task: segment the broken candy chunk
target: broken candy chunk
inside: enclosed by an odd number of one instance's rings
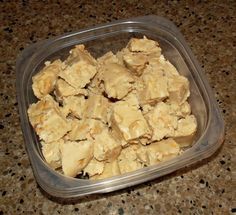
[[[96,65],[96,61],[87,50],[86,50],[84,45],[82,44],[78,45],[76,45],[75,48],[70,51],[70,55],[66,61],[66,64],[71,65],[79,61],[83,61],[87,63],[88,64],[92,65]]]
[[[103,65],[101,64],[114,63],[119,63],[119,59],[110,51],[111,52],[108,52],[101,57],[97,59],[98,64]]]
[[[109,103],[107,98],[106,98],[101,95],[94,94],[90,94],[89,98],[86,100],[85,109],[86,110],[83,115],[84,115],[85,118],[97,119],[100,120],[105,123],[108,121]]]
[[[115,55],[118,60],[119,64],[120,64],[124,66],[125,66],[124,60],[123,56],[126,54],[130,53],[130,50],[127,48],[123,48],[123,49],[117,52],[116,55]]]
[[[160,56],[161,54],[161,49],[159,45],[156,41],[148,39],[144,36],[142,39],[134,38],[132,38],[129,42],[127,46],[130,51],[135,52],[144,52],[148,54],[154,52],[159,53]]]
[[[118,163],[121,174],[127,173],[133,171],[134,171],[143,167],[143,165],[139,161],[136,152],[138,148],[138,146],[134,144],[127,147],[122,150],[119,157],[118,158]]]
[[[191,108],[188,102],[186,101],[182,104],[180,105],[174,102],[167,101],[166,104],[169,105],[172,113],[177,115],[179,118],[183,117],[187,117],[185,116],[190,115],[191,111]]]
[[[141,75],[141,79],[143,83],[143,87],[138,89],[137,89],[139,93],[139,99],[142,104],[154,104],[158,102],[163,100],[169,96],[168,87],[167,83],[168,83],[167,77],[166,77],[164,72],[157,67],[157,68],[152,65],[148,65],[145,70],[142,76]]]
[[[116,63],[108,63],[101,68],[102,70],[102,80],[104,83],[104,88],[106,93],[109,98],[114,98],[121,99],[127,95],[132,89],[132,84],[134,81],[129,71],[123,66]]]
[[[133,106],[138,109],[140,108],[139,102],[136,94],[133,90],[132,92],[127,95],[122,101],[124,101],[130,105],[131,106]]]
[[[106,163],[105,164],[104,169],[102,173],[103,174],[97,175],[96,175],[90,179],[103,179],[111,177],[118,175],[120,175],[120,171],[117,159],[116,160]]]
[[[100,174],[103,172],[104,168],[104,162],[97,161],[97,160],[93,158],[84,169],[83,171],[87,173],[88,173],[88,174],[90,177],[95,175]]]
[[[59,105],[58,104],[53,98],[51,95],[47,95],[41,100],[40,100],[36,103],[31,104],[28,110],[28,115],[31,123],[33,127],[37,124],[41,122],[42,122],[41,117],[42,113],[45,112],[49,111],[51,109],[55,109],[56,111],[60,111]]]
[[[61,162],[60,145],[64,142],[61,138],[60,140],[51,142],[49,143],[44,143],[42,140],[42,152],[44,156],[44,157],[47,162],[53,169],[57,169],[57,168],[61,167]]]
[[[197,129],[197,121],[194,115],[189,115],[184,118],[178,120],[178,125],[176,130],[174,134],[175,139],[182,147],[190,145],[193,141],[193,139]]]
[[[56,83],[56,81],[61,70],[62,70],[63,64],[60,60],[57,60],[51,63],[49,62],[44,63],[46,64],[44,68],[32,78],[33,82],[32,86],[35,96],[40,99],[42,98],[51,92],[52,92]]]
[[[168,138],[159,142],[156,142],[148,146],[147,152],[149,159],[150,165],[154,164],[157,161],[164,161],[174,157],[178,155],[180,151],[180,147],[179,146],[172,138]]]
[[[55,86],[55,91],[54,91],[56,96],[59,101],[63,100],[64,97],[72,96],[77,95],[82,95],[87,96],[87,94],[88,94],[86,89],[76,89],[68,84],[67,82],[62,79],[58,79]]]
[[[142,111],[143,115],[147,114],[149,112],[154,109],[154,106],[153,106],[149,104],[144,104],[140,107],[142,107]]]
[[[114,139],[108,131],[109,130],[104,129],[101,133],[96,135],[95,137],[94,146],[94,156],[97,160],[102,161],[106,160],[108,162],[113,160],[117,158],[120,153],[121,149],[121,144]]]
[[[186,101],[190,94],[189,87],[189,82],[187,78],[183,77],[184,76],[176,75],[178,76],[174,76],[168,79],[168,84],[169,100],[181,105],[182,104]]]
[[[39,136],[40,139],[45,141],[47,143],[54,141],[56,141],[63,137],[71,128],[70,124],[63,115],[61,111],[60,110],[59,106],[49,94],[35,104],[30,105],[28,112],[29,119],[36,132]]]
[[[86,119],[84,120],[88,122],[90,126],[90,130],[89,133],[92,138],[95,139],[96,135],[101,134],[103,130],[107,129],[106,125],[102,122],[99,120],[90,119],[86,120]]]
[[[135,105],[131,104],[130,104],[126,101],[121,101],[114,104],[111,119],[112,130],[113,129],[122,134],[123,137],[127,142],[144,136],[150,136],[150,130],[146,121],[141,112]]]
[[[163,102],[159,102],[154,108],[154,109],[149,112],[145,115],[146,120],[147,118],[148,123],[152,129],[153,131],[152,141],[158,141],[165,137],[169,137],[174,135],[175,130],[177,127],[177,121],[178,119],[176,115],[171,112],[170,106],[169,106]]]
[[[153,65],[157,68],[159,68],[159,69],[164,71],[165,75],[169,78],[175,76],[179,76],[179,72],[177,70],[174,65],[172,65],[168,60],[167,61],[163,55],[160,55],[157,59],[155,56],[151,58],[149,56],[149,64]]]
[[[167,138],[169,139],[162,140],[158,142],[155,142],[149,145],[145,146],[143,146],[137,149],[137,155],[141,162],[142,162],[148,165],[152,165],[169,159],[178,155],[180,151],[180,147],[179,146],[172,138]]]
[[[110,133],[113,138],[118,142],[120,143],[122,147],[128,144],[125,140],[122,134],[118,128],[113,124],[112,127],[112,129],[110,129]],[[109,128],[111,128],[112,121],[111,123],[110,121]]]
[[[89,133],[89,132],[91,128],[87,122],[88,121],[83,120],[73,119],[69,122],[71,122],[71,130],[65,137],[65,139],[73,141],[79,140],[77,141],[86,140],[90,138]]]
[[[59,73],[59,76],[63,79],[69,84],[76,89],[80,89],[85,87],[90,81],[93,78],[97,71],[95,66],[92,65],[87,63],[86,61],[79,61],[75,63],[67,66],[64,70]]]
[[[83,168],[85,168],[93,156],[93,142],[91,141],[82,141],[78,142],[72,141],[67,141],[60,145],[61,158],[62,162],[62,169],[65,175],[68,176],[74,177],[79,173],[80,173]]]
[[[84,120],[73,119],[71,122],[71,126],[72,130],[70,131],[66,137],[67,139],[72,140],[83,140],[95,138],[95,135],[100,134],[105,128],[105,126],[101,121],[92,119],[82,119]]]
[[[134,74],[138,76],[139,76],[143,73],[144,67],[145,69],[147,62],[148,64],[148,56],[142,53],[135,53],[129,52],[123,56],[123,60],[128,69]]]
[[[85,104],[86,100],[85,100],[84,96],[67,96],[69,97],[65,97],[63,101],[63,113],[67,116],[68,114],[72,114],[74,116],[78,118],[82,118],[82,116],[84,112],[85,108]]]

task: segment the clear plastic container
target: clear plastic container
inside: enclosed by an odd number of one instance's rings
[[[39,185],[48,193],[54,196],[65,198],[75,197],[95,193],[105,193],[139,184],[167,174],[206,158],[213,154],[220,146],[223,141],[224,133],[224,127],[222,118],[219,109],[204,75],[203,74],[199,65],[178,29],[173,23],[164,18],[156,16],[146,16],[117,21],[82,30],[39,42],[25,49],[18,58],[16,66],[17,72],[17,95],[22,128],[25,140],[26,147],[35,177]],[[189,100],[191,105],[193,114],[197,117],[198,129],[193,146],[188,149],[182,154],[171,160],[155,165],[143,168],[136,171],[102,180],[86,180],[67,177],[55,171],[48,166],[43,157],[40,144],[35,133],[30,125],[27,114],[27,110],[30,104],[37,101],[32,90],[32,76],[36,74],[43,66],[46,60],[61,59],[65,59],[68,55],[69,50],[76,44],[83,43],[94,57],[98,57],[111,50],[115,52],[124,47],[130,38],[135,37],[141,37],[144,35],[159,42],[164,54],[169,61],[176,66],[181,75],[186,76],[190,82],[190,87],[191,95]]]

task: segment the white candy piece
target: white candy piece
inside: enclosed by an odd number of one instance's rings
[[[63,63],[59,60],[54,61],[54,62],[46,64],[44,68],[32,78],[33,82],[32,86],[34,93],[35,96],[40,99],[42,98],[53,91],[58,77],[58,75],[61,71],[63,67]]]
[[[137,153],[137,149],[140,148],[136,145],[130,145],[122,150],[120,156],[118,158],[118,163],[121,174],[126,173],[133,171],[134,171],[143,167],[142,163],[138,160]]]
[[[178,117],[174,114],[173,114],[171,109],[169,105],[165,104],[164,102],[160,102],[155,106],[153,110],[149,111],[145,116],[149,124],[153,131],[152,141],[158,141],[164,138],[165,137],[169,137],[174,136],[175,129],[177,129],[177,127]]]
[[[136,106],[131,103],[131,104],[127,101],[122,101],[115,103],[113,107],[113,111],[112,115],[111,120],[112,129],[117,131],[117,132],[122,134],[123,138],[128,142],[132,140],[146,136],[146,137],[150,136],[150,132],[151,132],[147,123],[141,112]]]
[[[103,130],[99,135],[98,133],[95,137],[94,144],[94,156],[97,160],[102,161],[108,161],[108,162],[116,159],[120,153],[121,149],[121,144],[114,139],[108,131],[109,130]]]
[[[104,163],[104,169],[102,173],[94,176],[90,178],[93,180],[102,179],[103,179],[118,175],[122,174],[121,173],[119,167],[118,162],[117,160],[113,160],[113,161],[106,163]]]
[[[116,63],[107,63],[109,64],[105,64],[102,68],[102,78],[101,78],[104,83],[104,88],[106,93],[109,98],[114,98],[121,99],[127,95],[132,89],[132,84],[134,81],[128,69],[121,65]]]
[[[42,152],[44,156],[44,157],[47,162],[53,169],[57,169],[57,168],[61,167],[61,160],[60,145],[64,143],[64,142],[61,138],[60,140],[51,142],[49,143],[44,143],[42,140]]]
[[[82,95],[87,96],[88,94],[87,90],[85,89],[77,89],[68,84],[67,82],[62,79],[58,79],[55,86],[55,91],[54,91],[57,98],[57,100],[59,100],[60,101],[64,99],[64,97],[79,95]]]
[[[54,141],[56,141],[63,137],[67,132],[71,130],[71,127],[69,122],[64,116],[59,107],[59,106],[49,94],[35,104],[33,104],[29,107],[28,112],[29,119],[36,132],[39,136],[39,138],[47,143]]]
[[[180,148],[178,144],[171,138],[167,138],[169,139],[162,140],[158,142],[155,142],[149,145],[140,147],[141,148],[137,149],[137,155],[141,162],[147,165],[151,165],[159,163],[159,162],[167,160],[176,156],[180,153]]]
[[[148,65],[145,69],[141,77],[141,83],[143,87],[141,89],[137,89],[139,93],[139,100],[140,100],[142,104],[154,104],[158,102],[163,100],[169,96],[168,87],[168,80],[164,72],[157,67],[156,67],[152,65]]]
[[[72,141],[67,141],[60,145],[60,150],[61,154],[62,166],[63,173],[67,176],[75,177],[78,174],[86,167],[93,156],[93,142],[91,141],[82,141],[78,142]]]
[[[93,158],[84,169],[84,171],[86,174],[87,172],[90,177],[96,175],[103,173],[104,169],[104,164],[105,166],[104,162],[100,162]]]

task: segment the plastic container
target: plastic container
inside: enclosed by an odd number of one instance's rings
[[[139,184],[167,174],[206,158],[213,154],[220,146],[223,141],[224,133],[224,127],[222,118],[219,109],[208,84],[203,74],[199,65],[185,41],[183,37],[174,24],[166,19],[156,16],[146,16],[117,21],[82,30],[39,42],[26,48],[18,58],[16,66],[17,70],[17,95],[22,128],[25,140],[26,147],[35,177],[39,185],[48,193],[54,196],[65,198],[75,197],[95,193],[105,193]],[[198,123],[198,129],[193,146],[188,149],[181,155],[168,161],[125,174],[102,180],[86,180],[67,177],[55,171],[48,166],[43,157],[40,144],[35,133],[30,125],[27,114],[27,109],[31,103],[37,102],[32,90],[32,76],[36,74],[42,67],[45,61],[59,58],[64,59],[68,56],[68,51],[76,44],[83,43],[93,56],[97,57],[111,50],[115,52],[124,47],[131,37],[141,37],[144,35],[159,42],[165,56],[171,63],[175,65],[180,73],[188,78],[190,85],[191,96],[189,100],[191,105],[193,114],[196,116]]]

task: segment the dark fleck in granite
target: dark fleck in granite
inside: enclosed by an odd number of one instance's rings
[[[0,0],[0,18],[1,22],[0,41],[0,121],[0,214],[54,214],[148,214],[232,214],[236,212],[235,195],[235,183],[232,178],[235,171],[236,121],[236,26],[236,1],[223,1],[219,0],[211,1],[141,1],[136,0],[114,1],[74,1],[70,0],[58,1],[12,1]],[[122,18],[132,17],[153,14],[167,17],[179,27],[200,63],[205,72],[219,104],[225,121],[226,133],[224,145],[216,154],[206,161],[186,169],[135,187],[103,195],[96,195],[82,198],[75,202],[67,203],[53,199],[40,190],[34,179],[24,145],[17,108],[15,82],[15,64],[17,55],[26,47],[34,42],[67,32]]]

